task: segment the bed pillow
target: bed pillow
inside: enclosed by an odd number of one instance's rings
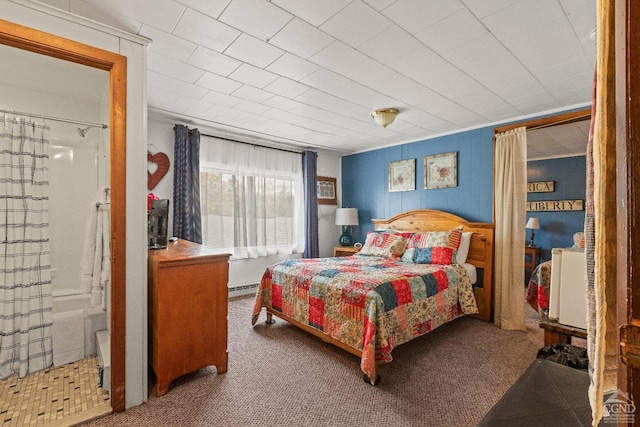
[[[410,238],[402,258],[403,262],[411,262],[421,264],[457,264],[457,253],[462,235],[462,226],[446,231],[433,231],[421,233],[416,233]]]
[[[365,243],[359,253],[360,255],[371,256],[378,256],[388,258],[400,258],[404,252],[407,242],[407,233],[385,232],[374,231],[368,233]]]
[[[467,259],[469,250],[471,238],[474,232],[463,232],[461,236],[460,244],[458,248],[456,259],[458,264],[464,264]]]

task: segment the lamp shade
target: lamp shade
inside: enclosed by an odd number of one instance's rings
[[[377,124],[385,128],[389,125],[394,122],[395,119],[399,112],[396,108],[385,108],[383,109],[379,109],[372,112],[371,115],[374,119]]]
[[[335,224],[340,226],[349,225],[359,225],[358,216],[358,210],[355,208],[336,208]]]
[[[537,218],[533,218],[533,217],[528,220],[525,227],[528,229],[540,229],[539,219]]]

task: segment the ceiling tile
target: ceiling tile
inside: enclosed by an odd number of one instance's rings
[[[269,43],[282,49],[294,55],[307,59],[334,41],[332,37],[314,27],[306,22],[296,18],[289,22],[283,29],[270,39]]]
[[[235,109],[249,113],[257,114],[261,114],[271,108],[262,104],[245,99],[241,101],[241,102],[234,106],[234,110]]]
[[[197,48],[197,44],[171,34],[146,25],[143,25],[140,31],[141,35],[151,39],[152,41],[149,45],[149,51],[158,53],[182,61],[186,61],[192,53]]]
[[[226,94],[230,94],[242,86],[242,84],[228,78],[220,76],[216,74],[208,72],[204,72],[206,73],[196,82],[196,85],[218,92]]]
[[[386,29],[392,26],[392,22],[384,16],[366,4],[359,0],[355,0],[318,28],[351,46],[356,47],[371,39]]]
[[[227,76],[241,66],[242,62],[202,46],[198,46],[188,58],[187,62],[192,65],[207,71],[209,71],[222,76]]]
[[[308,86],[284,77],[279,77],[279,78],[265,87],[264,86],[264,90],[276,94],[280,95],[287,98],[294,98],[305,92],[309,90]]]
[[[200,99],[206,95],[209,91],[207,88],[192,85],[182,81],[180,81],[170,77],[161,75],[152,71],[147,71],[147,83],[149,87],[158,88],[167,91],[177,93],[181,95],[196,99]]]
[[[475,16],[479,18],[483,18],[487,16],[500,11],[507,8],[516,3],[520,2],[522,0],[462,0],[463,3],[472,11]]]
[[[379,11],[381,11],[397,1],[398,0],[364,0],[368,5]]]
[[[320,90],[362,106],[373,107],[377,105],[387,105],[393,100],[388,97],[366,88],[351,80],[325,69],[321,69],[300,81],[303,83]]]
[[[269,71],[276,73],[294,80],[298,81],[319,69],[319,66],[308,61],[287,53],[284,54],[266,68]]]
[[[283,54],[283,51],[260,40],[246,34],[242,34],[223,52],[227,55],[260,68],[264,68],[270,64]]]
[[[248,85],[243,85],[233,92],[233,96],[258,103],[264,102],[266,100],[274,96],[274,94],[268,92]]]
[[[148,57],[148,70],[157,72],[159,74],[166,75],[185,82],[192,83],[196,82],[204,73],[203,70],[172,58],[167,57],[153,52],[149,52]]]
[[[180,19],[172,32],[175,35],[220,52],[224,51],[231,43],[239,37],[241,33],[237,30],[210,17],[201,13],[188,8]]]
[[[353,48],[339,41],[334,41],[334,42],[310,58],[309,61],[340,74],[348,73],[350,69],[369,59],[367,56],[359,52]]]
[[[299,107],[300,103],[296,101],[284,97],[282,96],[276,95],[264,101],[264,105],[268,105],[283,111],[287,111],[292,110]]]
[[[409,32],[414,34],[443,19],[452,15],[464,7],[459,0],[431,0],[427,1],[421,0],[400,0],[383,10],[383,14],[396,24],[404,28]]]
[[[134,19],[169,33],[175,26],[179,17],[185,12],[186,7],[178,2],[171,0],[138,0],[134,2],[127,0],[110,0],[109,6],[111,10]]]
[[[349,4],[353,0],[324,0],[320,1],[316,0],[271,0],[271,2],[281,7],[285,10],[295,15],[314,26],[319,26],[327,20]]]
[[[264,41],[267,41],[294,17],[282,9],[269,2],[261,0],[233,0],[220,16],[219,20],[233,27]]]
[[[192,114],[197,116],[202,114],[212,107],[211,103],[201,100],[195,100],[191,98],[183,97],[179,97],[173,104],[177,107],[184,110],[184,114]]]
[[[435,52],[442,53],[486,35],[488,31],[485,26],[476,19],[468,9],[463,9],[450,16],[416,33],[416,37]]]
[[[394,25],[382,32],[360,46],[358,49],[371,57],[389,66],[393,66],[393,61],[406,55],[422,47],[422,43],[411,34],[396,25]]]
[[[279,77],[275,74],[245,63],[228,76],[230,78],[237,81],[260,88],[263,88],[274,81]]]
[[[177,0],[178,2],[183,4],[204,14],[217,19],[220,15],[229,4],[232,0]]]
[[[231,108],[239,103],[242,100],[233,96],[213,91],[211,91],[201,99],[204,101],[210,102],[212,104],[218,105],[224,107]]]

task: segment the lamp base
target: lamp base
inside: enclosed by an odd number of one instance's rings
[[[339,244],[344,247],[351,246],[353,245],[353,239],[349,232],[348,226],[343,226],[343,231],[339,239]]]

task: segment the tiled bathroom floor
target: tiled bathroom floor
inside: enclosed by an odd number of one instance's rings
[[[27,425],[68,426],[112,412],[108,394],[104,389],[98,387],[98,363],[97,358],[93,357],[58,367],[52,368],[31,374],[22,379],[15,375],[4,380],[0,381],[0,426],[23,426]]]

